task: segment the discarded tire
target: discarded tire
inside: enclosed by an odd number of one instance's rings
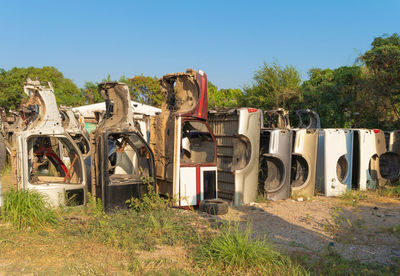
[[[199,206],[199,210],[213,215],[222,215],[227,213],[228,211],[228,203],[222,200],[215,199],[213,200],[204,200],[200,202]]]

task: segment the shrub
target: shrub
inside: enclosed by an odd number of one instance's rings
[[[4,194],[3,206],[1,208],[1,220],[4,222],[9,223],[16,227],[18,230],[29,227],[32,228],[36,228],[43,227],[47,225],[56,224],[58,221],[56,212],[48,207],[44,198],[40,193],[30,190],[19,190],[17,191],[11,190]]]

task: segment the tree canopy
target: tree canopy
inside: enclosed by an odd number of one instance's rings
[[[290,65],[281,65],[276,62],[272,63],[264,63],[255,71],[252,81],[240,89],[236,88],[228,88],[220,89],[210,81],[208,82],[209,94],[209,105],[211,109],[226,109],[242,107],[256,107],[264,110],[273,109],[281,107],[293,111],[298,109],[309,108],[316,111],[320,114],[322,127],[357,127],[391,129],[400,128],[400,36],[397,33],[374,38],[369,49],[358,58],[353,66],[344,66],[337,68],[314,68],[309,70],[307,79],[302,82],[300,75],[296,68]],[[18,109],[22,97],[24,97],[23,86],[27,78],[49,81],[53,83],[58,104],[74,106],[104,101],[97,90],[98,82],[86,82],[80,90],[71,80],[64,77],[62,73],[55,68],[50,66],[40,68],[31,67],[25,68],[13,68],[9,70],[0,69],[0,106],[10,109]],[[120,81],[125,83],[130,87],[132,100],[159,107],[163,100],[158,78],[154,76],[135,75],[131,77],[121,76]],[[103,81],[111,81],[109,74]]]
[[[74,84],[72,80],[65,78],[62,73],[55,68],[50,66],[46,66],[41,68],[30,67],[26,68],[19,68],[15,67],[8,71],[0,68],[0,106],[10,109],[18,109],[23,96],[24,98],[23,87],[27,78],[36,79],[36,78],[44,82],[51,82],[54,88],[55,95],[58,103],[72,106],[77,105],[85,104],[85,98],[80,89]]]

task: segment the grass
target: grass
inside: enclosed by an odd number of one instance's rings
[[[163,198],[150,188],[148,194],[140,200],[132,198],[129,210],[116,210],[112,213],[104,213],[101,201],[90,198],[88,205],[83,207],[67,207],[57,210],[47,209],[42,197],[32,192],[25,191],[7,193],[6,199],[13,203],[6,212],[2,209],[2,223],[6,214],[10,218],[24,216],[34,211],[25,211],[40,202],[38,215],[27,215],[28,219],[16,219],[17,223],[0,224],[0,255],[2,259],[1,272],[8,274],[33,274],[98,275],[107,274],[160,275],[300,275],[375,275],[380,274],[399,275],[399,266],[386,266],[374,264],[364,264],[344,259],[332,247],[322,252],[316,257],[311,257],[309,252],[293,256],[280,252],[264,237],[254,237],[250,224],[226,223],[217,229],[210,227],[210,222],[204,220],[193,211],[171,208],[171,201]],[[332,214],[334,231],[344,231],[343,225],[351,229],[356,228],[354,221],[348,222],[339,207]],[[38,223],[31,221],[31,218],[51,218]],[[399,230],[398,225],[386,230],[397,234]],[[24,192],[28,193],[29,200],[23,197]],[[32,231],[19,231],[27,227]]]
[[[197,242],[199,238],[196,230],[194,217],[191,211],[179,210],[170,208],[171,202],[161,197],[150,187],[149,192],[141,200],[133,199],[130,202],[131,209],[125,210],[118,210],[110,214],[104,213],[100,202],[91,199],[85,212],[90,216],[82,223],[67,225],[71,223],[67,221],[64,228],[67,235],[79,236],[88,239],[94,239],[104,244],[133,251],[138,250],[153,250],[159,245],[176,245],[186,243],[190,244]]]
[[[208,269],[218,269],[223,273],[230,273],[239,274],[248,273],[252,274],[254,273],[266,275],[300,275],[307,274],[307,271],[301,267],[292,263],[290,258],[280,253],[269,243],[264,239],[256,239],[252,237],[252,231],[249,224],[243,232],[238,224],[229,224],[222,228],[220,234],[210,239],[208,242],[201,244],[196,252],[196,258],[197,262]]]
[[[46,206],[45,198],[37,192],[30,190],[21,190],[17,191],[11,190],[4,194],[4,200],[3,205],[0,210],[0,218],[3,222],[12,224],[16,228],[19,230],[30,227],[31,228],[41,228],[50,225],[55,225],[58,221],[57,215],[55,211]]]

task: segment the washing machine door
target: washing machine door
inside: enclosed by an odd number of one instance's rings
[[[260,157],[260,168],[259,181],[260,181],[264,191],[264,195],[267,199],[276,200],[285,199],[290,196],[290,178],[291,156],[292,134],[290,130],[263,130],[261,134],[260,141],[261,154]]]
[[[294,131],[293,135],[294,139],[291,171],[291,191],[292,197],[309,197],[314,195],[315,188],[317,155],[318,143],[318,130],[304,129]]]

